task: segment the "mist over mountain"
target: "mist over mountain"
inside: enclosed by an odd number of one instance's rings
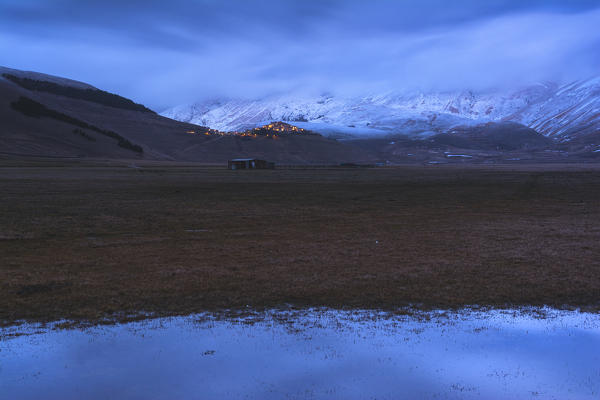
[[[423,92],[388,92],[376,95],[362,96],[340,96],[328,95],[310,96],[298,94],[271,96],[254,100],[211,100],[177,106],[163,112],[164,116],[186,122],[209,126],[213,128],[227,131],[240,130],[257,126],[267,121],[277,120],[290,121],[300,126],[327,134],[342,136],[353,136],[402,134],[423,137],[451,131],[457,127],[472,126],[489,122],[516,122],[533,129],[546,136],[564,141],[580,136],[600,131],[600,77],[561,85],[550,81],[510,90]]]

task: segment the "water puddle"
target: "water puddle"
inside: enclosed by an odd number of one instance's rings
[[[0,397],[8,399],[311,399],[530,399],[600,399],[600,315],[546,310],[546,318],[540,318],[535,314],[510,311],[438,313],[417,317],[394,317],[368,312],[348,312],[312,310],[299,313],[273,312],[237,319],[216,319],[208,315],[161,319],[81,330],[50,330],[34,333],[41,328],[32,326],[0,330]],[[25,330],[31,334],[20,336],[11,335]]]

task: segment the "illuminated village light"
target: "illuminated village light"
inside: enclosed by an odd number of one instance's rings
[[[294,134],[298,134],[305,131],[303,128],[301,128],[279,121],[277,122],[273,122],[262,126],[249,129],[245,131],[232,131],[226,132],[208,128],[204,133],[205,135],[236,136],[248,138],[256,138],[260,136],[271,138],[277,138],[278,135]],[[186,132],[190,134],[194,134],[197,132],[191,130]]]

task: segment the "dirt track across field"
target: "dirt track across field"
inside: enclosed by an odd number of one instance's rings
[[[159,315],[177,315],[211,310],[298,306],[393,309],[409,305],[423,309],[480,305],[497,307],[531,305],[600,309],[600,166],[577,165],[463,166],[416,166],[393,168],[282,169],[271,171],[229,171],[225,169],[175,164],[87,163],[53,161],[48,163],[1,161],[0,166],[0,321],[9,325],[20,319],[30,321],[124,319],[126,314],[149,312]]]

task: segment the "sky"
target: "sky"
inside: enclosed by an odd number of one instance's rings
[[[600,75],[600,0],[198,0],[0,0],[0,66],[36,71],[76,79],[141,102],[158,111],[180,104],[216,97],[237,97],[254,98],[274,94],[307,92],[361,94],[395,91],[487,90],[493,88],[511,88],[547,80],[565,82]]]

